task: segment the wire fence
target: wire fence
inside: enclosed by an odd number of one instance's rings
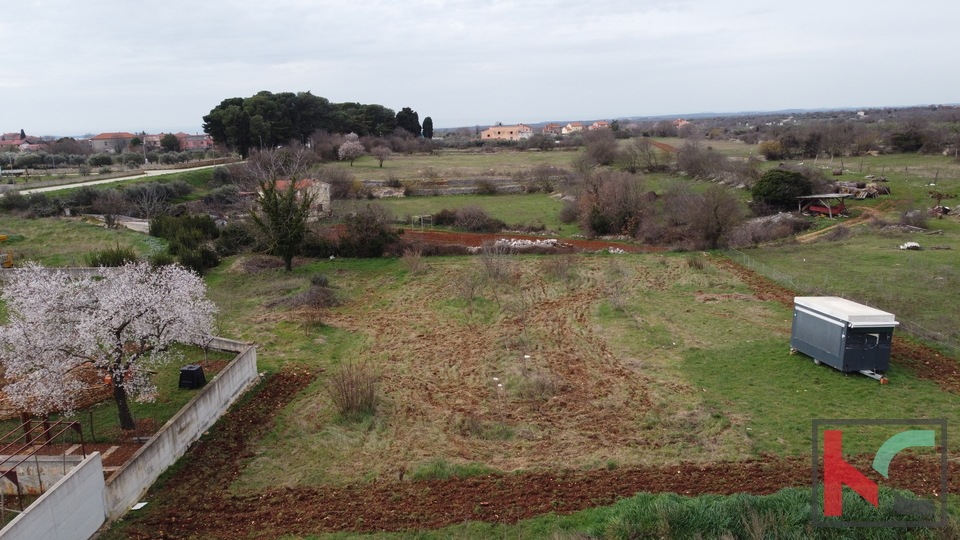
[[[728,248],[725,253],[729,258],[750,269],[780,284],[798,292],[809,295],[825,295],[838,296],[868,306],[886,311],[893,311],[895,307],[876,305],[862,298],[853,297],[841,291],[832,290],[827,284],[813,285],[803,281],[792,275],[773,268],[748,256],[742,252],[732,248]],[[896,320],[900,323],[898,330],[927,341],[935,343],[953,356],[960,354],[960,341],[942,331],[929,329],[915,322],[903,319],[898,316]]]

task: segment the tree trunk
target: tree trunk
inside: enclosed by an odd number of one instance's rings
[[[121,430],[132,430],[136,429],[136,425],[130,409],[125,390],[121,385],[122,381],[122,375],[118,374],[113,376],[113,389],[114,399],[118,409]]]

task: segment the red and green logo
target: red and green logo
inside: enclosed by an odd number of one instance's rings
[[[946,525],[947,456],[947,420],[823,420],[813,420],[813,503],[812,508],[813,526],[825,527],[941,527]],[[886,480],[916,480],[916,478],[891,478],[891,462],[906,449],[939,449],[939,453],[927,451],[922,458],[912,460],[916,466],[901,475],[921,476],[925,479],[939,480],[939,486],[932,490],[938,499],[916,499],[894,494],[891,511],[884,514],[903,517],[900,519],[887,519],[879,521],[843,520],[843,487],[846,486],[875,507],[881,508],[879,493],[880,485],[844,459],[844,435],[851,437],[863,436],[864,428],[875,427],[882,433],[891,433],[874,453],[872,468]],[[822,505],[819,493],[820,483],[819,465],[821,448],[823,459],[822,484],[823,488]]]

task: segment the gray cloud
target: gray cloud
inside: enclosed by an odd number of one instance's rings
[[[956,102],[960,76],[949,65],[955,46],[952,24],[960,14],[960,4],[925,0],[908,3],[887,1],[810,2],[784,6],[761,0],[519,1],[506,0],[320,1],[171,1],[149,4],[101,0],[41,0],[5,5],[0,31],[6,43],[23,45],[0,64],[3,131],[22,128],[37,135],[126,130],[199,130],[201,116],[226,97],[247,96],[259,91],[311,91],[332,100],[377,103],[396,109],[409,105],[442,126],[596,118],[692,112]]]

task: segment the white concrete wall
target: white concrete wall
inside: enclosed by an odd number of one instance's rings
[[[100,454],[96,451],[73,469],[50,489],[0,531],[0,540],[85,540],[91,537],[105,521],[106,512],[104,494],[103,470]]]
[[[138,501],[160,474],[184,454],[189,446],[199,438],[203,432],[213,425],[228,408],[246,389],[257,381],[256,349],[250,345],[233,342],[235,347],[244,346],[244,350],[206,385],[182,410],[162,427],[123,467],[106,480],[106,506],[108,519],[114,520],[125,514],[130,507]],[[229,344],[219,343],[223,347]]]

